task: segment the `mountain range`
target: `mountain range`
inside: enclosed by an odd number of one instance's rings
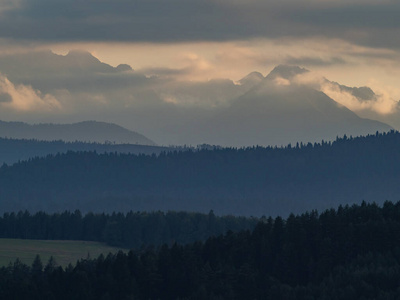
[[[70,124],[36,124],[32,125],[21,122],[8,122],[0,121],[0,137],[18,139],[33,139],[45,141],[52,141],[61,140],[67,142],[73,142],[77,141],[86,142],[106,143],[129,144],[133,144],[155,146],[154,142],[141,134],[111,123],[92,121],[87,121]]]
[[[394,128],[382,122],[361,118],[344,106],[339,104],[324,93],[304,84],[299,84],[292,82],[295,76],[308,72],[307,70],[294,66],[278,66],[266,77],[256,73],[251,73],[240,81],[243,85],[252,86],[244,94],[231,101],[230,105],[219,110],[203,124],[199,124],[197,133],[206,143],[238,146],[265,145],[285,145],[289,143],[304,142],[317,142],[323,140],[332,140],[345,134],[355,136],[378,132],[384,132]]]
[[[278,65],[266,77],[258,72],[252,72],[236,82],[229,79],[214,79],[202,82],[174,79],[177,70],[161,70],[153,76],[146,75],[146,70],[135,70],[124,64],[114,67],[103,62],[86,51],[72,51],[66,55],[57,55],[49,51],[0,55],[0,71],[4,76],[0,85],[0,118],[10,120],[27,120],[31,123],[48,122],[56,120],[69,124],[69,116],[83,120],[107,120],[145,134],[161,145],[196,145],[204,143],[225,146],[245,147],[255,145],[284,145],[297,142],[318,142],[322,140],[332,140],[345,134],[355,136],[397,129],[396,113],[382,114],[371,111],[368,115],[369,119],[362,118],[347,107],[340,104],[336,94],[306,80],[312,72],[297,66]],[[111,141],[152,145],[152,141],[110,128],[103,128],[97,123],[83,123],[84,127],[96,127],[100,131],[109,131],[113,137],[101,135],[91,130],[88,138],[78,125],[70,125],[69,129],[63,129],[57,125],[45,125],[25,126],[14,124],[24,128],[18,133],[10,129],[0,135],[18,138],[59,139],[103,142],[107,140]],[[330,86],[338,94],[347,96],[367,107],[380,102],[379,96],[369,87],[349,87],[323,78],[323,83]],[[35,102],[21,106],[28,90]],[[46,127],[54,128],[54,136],[43,132],[52,130]]]

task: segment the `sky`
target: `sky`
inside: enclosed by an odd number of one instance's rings
[[[195,106],[198,111],[206,111],[223,105],[240,94],[239,88],[232,88],[247,74],[256,71],[265,76],[278,64],[297,65],[312,71],[312,75],[303,79],[361,116],[381,120],[400,130],[398,103],[400,99],[400,2],[388,0],[281,0],[96,0],[1,0],[0,8],[0,119],[31,122],[74,122],[89,118],[117,123],[145,134],[156,135],[155,141],[168,132],[174,142],[171,121],[196,117],[186,112]],[[323,78],[351,87],[369,86],[377,96],[371,101],[362,101],[331,84],[324,83]],[[76,49],[80,51],[69,57],[70,61],[59,59]],[[100,67],[93,57],[106,64]],[[91,56],[84,56],[86,50]],[[179,111],[172,109],[179,105]]]

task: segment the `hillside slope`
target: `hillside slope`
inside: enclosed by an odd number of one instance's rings
[[[59,153],[65,153],[69,151],[96,151],[97,153],[116,152],[120,153],[143,154],[158,154],[164,151],[167,152],[176,150],[180,148],[176,148],[144,145],[128,144],[95,143],[78,142],[50,141],[41,141],[37,140],[0,138],[0,164],[6,163],[6,164],[10,165],[19,161],[31,159],[37,157],[44,157],[51,154],[55,155]]]
[[[291,145],[285,148],[270,148],[224,149],[163,153],[158,156],[119,154],[97,154],[93,152],[72,152],[28,161],[0,168],[0,211],[12,211],[24,209],[54,211],[79,209],[83,211],[128,211],[179,210],[208,212],[212,209],[218,214],[253,215],[285,215],[310,209],[323,209],[341,204],[370,201],[396,200],[400,192],[400,133],[393,132],[357,138],[341,138],[332,143]]]

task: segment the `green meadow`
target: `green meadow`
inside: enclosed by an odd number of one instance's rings
[[[44,266],[52,255],[57,264],[64,267],[70,263],[75,264],[77,260],[88,257],[93,258],[97,258],[102,252],[105,256],[109,253],[115,253],[121,250],[126,251],[128,250],[108,246],[99,242],[81,241],[53,240],[37,240],[15,239],[0,239],[0,266],[7,266],[10,262],[14,262],[18,258],[24,263],[30,265],[33,261],[36,255],[39,254]]]

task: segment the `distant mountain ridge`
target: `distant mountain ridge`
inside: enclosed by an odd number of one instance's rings
[[[62,140],[68,142],[80,141],[85,142],[128,144],[133,144],[155,146],[154,142],[143,135],[127,129],[115,124],[111,123],[92,121],[86,121],[70,124],[54,124],[50,123],[46,124],[36,124],[32,125],[21,122],[8,122],[0,121],[0,137],[6,138],[27,139],[34,139],[48,141]]]
[[[89,52],[73,50],[66,55],[58,55],[50,51],[37,51],[30,53],[4,54],[0,55],[0,72],[15,85],[27,85],[40,92],[42,96],[48,94],[70,107],[69,114],[78,114],[80,119],[96,119],[98,113],[117,123],[125,124],[131,128],[145,128],[147,134],[161,144],[168,145],[197,145],[202,143],[225,146],[244,147],[255,145],[284,145],[297,142],[318,142],[322,140],[333,140],[338,136],[349,135],[356,136],[391,130],[393,126],[400,130],[399,123],[400,105],[397,113],[380,114],[376,107],[380,107],[381,96],[368,87],[351,87],[330,81],[300,66],[286,65],[278,65],[265,76],[258,72],[252,72],[237,81],[229,79],[213,79],[202,81],[174,80],[177,70],[147,70],[143,69],[135,71],[128,65],[122,64],[115,67],[101,61]],[[338,103],[347,103],[343,100],[348,98],[355,103],[360,103],[359,107],[371,107],[365,110],[350,111]],[[8,92],[0,94],[0,104],[7,107],[12,98]],[[89,101],[90,97],[84,96],[94,94],[101,96],[106,105],[99,107],[96,101]],[[38,121],[49,120],[46,113],[29,119]],[[1,109],[3,119],[11,120],[11,116]],[[371,120],[387,120],[391,126]],[[137,143],[135,141],[123,139],[122,143]],[[16,138],[37,138],[20,135]],[[95,142],[104,142],[105,138],[101,138]],[[58,116],[53,114],[51,121]]]

